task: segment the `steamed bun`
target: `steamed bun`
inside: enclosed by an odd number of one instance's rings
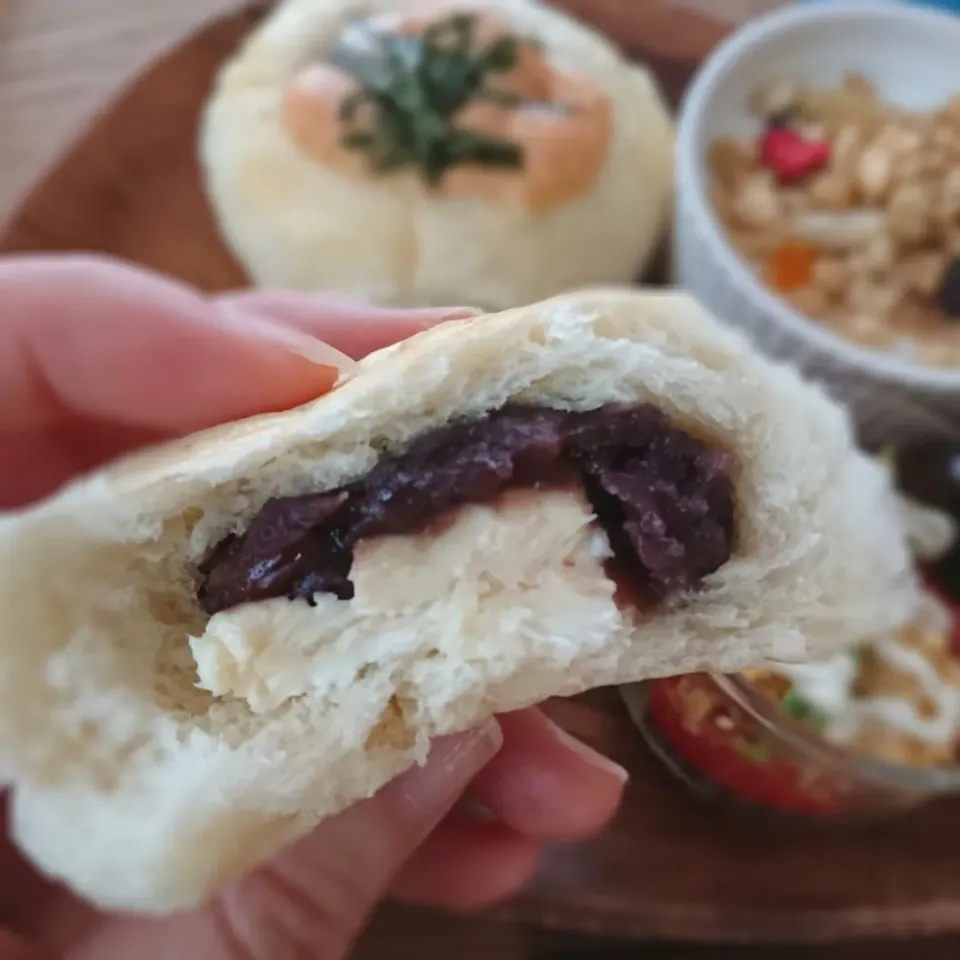
[[[674,135],[668,111],[650,73],[626,61],[605,39],[565,15],[532,0],[287,0],[261,24],[221,70],[203,119],[200,151],[209,197],[224,237],[257,285],[344,293],[397,306],[467,304],[493,310],[529,303],[577,286],[631,281],[643,267],[658,239],[670,204]],[[466,21],[470,63],[491,63],[478,88],[448,115],[438,149],[434,128],[411,122],[415,144],[405,139],[407,126],[389,126],[395,116],[372,94],[383,89],[384,44],[415,72],[428,40],[449,59]],[[402,103],[409,102],[409,89],[386,85]]]

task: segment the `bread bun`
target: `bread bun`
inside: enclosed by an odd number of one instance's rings
[[[0,521],[0,761],[15,786],[12,830],[39,866],[105,907],[159,912],[196,905],[221,884],[425,757],[431,737],[471,727],[491,715],[602,685],[710,668],[729,672],[770,659],[801,660],[898,625],[910,618],[919,598],[887,473],[855,449],[846,413],[790,369],[773,364],[679,292],[594,290],[475,320],[444,324],[367,359],[334,392],[298,409],[230,424],[137,455],[73,484],[48,501]],[[526,491],[496,508],[469,506],[441,530],[362,543],[355,562],[355,599],[269,600],[206,617],[196,599],[196,563],[225,533],[242,528],[269,497],[331,489],[365,474],[380,456],[439,424],[501,408],[509,400],[578,411],[612,402],[653,403],[679,426],[736,454],[737,539],[733,557],[696,590],[650,611],[619,604],[600,564],[605,538],[575,493]]]
[[[626,61],[607,40],[563,13],[533,0],[484,0],[482,10],[507,25],[515,36],[537,38],[550,67],[594,91],[609,115],[609,142],[597,145],[604,125],[558,133],[537,118],[526,142],[531,163],[553,137],[556,149],[538,166],[539,181],[568,178],[570,165],[599,149],[599,166],[586,186],[551,204],[520,202],[511,172],[484,173],[476,164],[456,167],[433,189],[415,168],[405,167],[388,174],[375,174],[357,158],[339,166],[319,161],[293,134],[294,129],[334,151],[342,141],[329,103],[326,117],[301,118],[293,129],[284,111],[291,86],[327,52],[352,21],[371,16],[409,15],[425,7],[422,0],[287,0],[266,18],[222,69],[205,113],[200,150],[209,196],[223,235],[256,284],[294,289],[342,292],[384,304],[418,306],[465,304],[493,311],[523,305],[587,284],[630,282],[639,274],[660,236],[671,203],[673,126],[655,80],[645,68]],[[430,4],[440,12],[473,9],[463,0]]]

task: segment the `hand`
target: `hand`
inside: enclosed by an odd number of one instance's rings
[[[534,709],[500,717],[470,732],[436,741],[427,765],[404,774],[372,798],[319,826],[313,833],[220,894],[204,909],[162,920],[102,914],[36,874],[7,841],[0,842],[0,960],[21,960],[54,954],[69,960],[190,958],[194,960],[338,960],[347,954],[371,909],[382,896],[458,909],[479,907],[515,892],[533,873],[540,841],[577,839],[600,830],[619,803],[625,774],[619,767],[570,738]],[[0,508],[18,507],[50,492],[72,476],[136,446],[242,416],[290,407],[324,393],[354,359],[464,311],[386,311],[342,299],[257,292],[210,298],[145,272],[86,257],[36,258],[0,262],[0,463],[11,465],[0,475]]]

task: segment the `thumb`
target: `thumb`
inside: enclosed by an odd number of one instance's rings
[[[240,881],[222,891],[214,903],[202,911],[160,921],[123,919],[108,922],[92,937],[68,955],[71,960],[105,960],[136,955],[141,960],[159,960],[184,954],[209,960],[276,960],[292,956],[305,960],[344,960],[370,913],[386,891],[394,875],[456,803],[475,776],[495,755],[503,742],[499,724],[492,719],[471,731],[435,740],[427,763],[398,777],[370,799],[321,824],[312,833]]]
[[[503,740],[498,723],[492,721],[467,733],[437,740],[426,765],[404,774],[371,799],[322,824],[312,834],[232,889],[225,890],[220,899],[221,915],[243,948],[242,957],[269,958],[288,956],[335,960],[346,956],[370,912],[384,894],[394,874],[449,811],[478,772],[493,758]]]
[[[221,897],[222,913],[245,948],[244,956],[261,957],[293,956],[329,960],[345,957],[371,910],[384,894],[394,874],[449,811],[478,772],[492,759],[503,741],[498,722],[494,720],[459,736],[437,739],[426,765],[404,774],[371,799],[322,824],[309,837]]]
[[[4,928],[0,928],[0,960],[42,960],[40,952],[18,936]]]

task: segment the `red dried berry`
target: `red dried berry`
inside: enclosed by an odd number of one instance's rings
[[[938,302],[941,309],[947,318],[954,320],[960,319],[960,258],[955,258],[951,263],[944,277],[938,292]]]
[[[784,184],[796,183],[825,166],[830,158],[830,145],[827,141],[807,139],[791,127],[774,127],[767,130],[760,139],[759,146],[760,163],[775,173],[779,181]]]

